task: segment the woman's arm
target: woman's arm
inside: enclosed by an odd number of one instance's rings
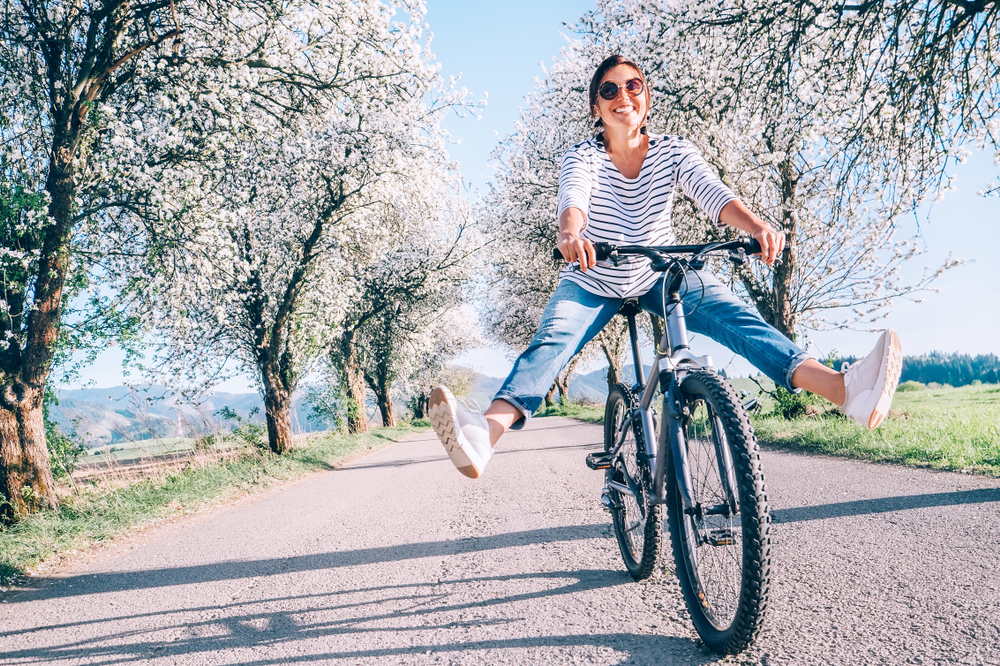
[[[593,151],[588,151],[586,143],[575,146],[566,153],[562,162],[559,183],[559,201],[557,246],[567,262],[578,261],[581,271],[585,271],[596,264],[596,252],[592,242],[582,237],[582,233],[587,224],[587,212],[589,208],[593,177],[592,159]]]
[[[784,247],[785,241],[784,235],[776,231],[748,209],[738,200],[732,200],[724,206],[719,216],[719,221],[723,223],[749,233],[761,244],[762,249],[761,258],[768,265],[772,265],[776,257],[780,255]]]
[[[560,215],[559,220],[559,230],[557,238],[557,246],[567,262],[579,261],[580,270],[584,272],[596,263],[596,252],[593,244],[589,239],[583,238],[581,234],[587,223],[586,217],[581,209],[574,207],[566,207]]]

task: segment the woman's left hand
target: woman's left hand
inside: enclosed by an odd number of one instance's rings
[[[759,242],[762,248],[761,259],[770,267],[785,248],[785,238],[784,234],[774,229],[749,210],[739,201],[735,199],[726,204],[720,213],[719,221],[751,234],[753,238]]]
[[[762,261],[769,266],[771,266],[784,249],[785,241],[784,235],[778,232],[768,225],[753,233],[752,237],[759,242],[762,248],[761,257]]]

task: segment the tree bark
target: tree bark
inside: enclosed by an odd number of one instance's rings
[[[377,395],[378,406],[384,427],[393,427],[397,425],[397,421],[394,404],[392,400],[389,396],[389,392],[387,388],[384,393],[380,391]]]
[[[429,394],[425,391],[421,391],[421,392],[412,397],[409,403],[409,405],[413,411],[413,419],[422,419],[426,417],[427,411],[427,407],[429,400]]]
[[[376,359],[374,364],[367,367],[364,371],[365,380],[375,396],[376,403],[380,413],[383,427],[393,427],[397,425],[395,409],[391,395],[392,383],[389,354],[375,351]],[[377,349],[386,349],[382,347]]]
[[[365,383],[360,354],[355,341],[355,330],[346,330],[341,336],[339,354],[339,363],[335,364],[339,366],[347,405],[347,424],[349,433],[365,433],[369,431],[365,405]]]
[[[798,183],[798,175],[792,162],[786,159],[779,166],[782,189],[782,225],[786,238],[786,245],[782,255],[782,263],[774,268],[773,274],[774,300],[774,313],[772,325],[785,336],[794,341],[797,336],[796,331],[798,314],[793,306],[792,299],[792,282],[797,261],[797,236],[796,221],[792,212]]]
[[[0,476],[0,493],[7,501],[0,506],[0,518],[4,523],[19,520],[43,508],[56,508],[53,476],[51,471],[46,443],[42,407],[42,391],[32,390],[18,403],[9,407],[6,398],[0,410],[0,464],[3,472]]]
[[[560,401],[564,404],[568,403],[570,399],[569,392],[570,379],[582,357],[582,354],[577,354],[571,359],[557,377],[555,381],[555,386],[558,390],[560,395]]]
[[[268,434],[268,443],[271,451],[279,455],[291,451],[294,445],[291,423],[291,392],[281,384],[280,379],[275,377],[269,379],[265,373],[265,415]]]
[[[544,402],[546,409],[550,408],[553,404],[553,397],[557,390],[558,389],[557,382],[553,382],[552,386],[550,388],[547,392],[544,398]]]

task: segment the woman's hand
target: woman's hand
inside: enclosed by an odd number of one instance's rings
[[[770,267],[785,248],[785,237],[783,233],[777,231],[750,211],[738,200],[732,200],[724,206],[718,219],[723,223],[749,233],[762,246],[761,259]]]
[[[581,209],[574,207],[567,207],[559,217],[559,232],[557,238],[557,246],[566,261],[571,263],[575,261],[579,263],[580,270],[584,272],[597,263],[596,250],[592,242],[580,235],[586,225],[586,217]]]
[[[784,247],[785,241],[784,235],[776,231],[769,225],[753,233],[752,237],[759,242],[762,248],[761,257],[762,261],[769,266],[773,264],[775,260],[781,253]]]
[[[557,246],[566,261],[570,263],[575,261],[579,263],[580,270],[584,272],[597,263],[596,250],[592,242],[588,239],[579,236],[575,234],[565,233],[560,233]]]

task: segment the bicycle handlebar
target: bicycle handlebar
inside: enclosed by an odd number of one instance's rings
[[[654,246],[626,245],[618,245],[602,242],[594,243],[598,262],[622,254],[641,255],[662,260],[662,255],[679,254],[689,254],[697,256],[720,250],[741,250],[750,255],[762,253],[762,249],[758,240],[748,237],[740,237],[733,240],[694,245]],[[563,255],[557,246],[551,250],[554,261],[564,261]]]

